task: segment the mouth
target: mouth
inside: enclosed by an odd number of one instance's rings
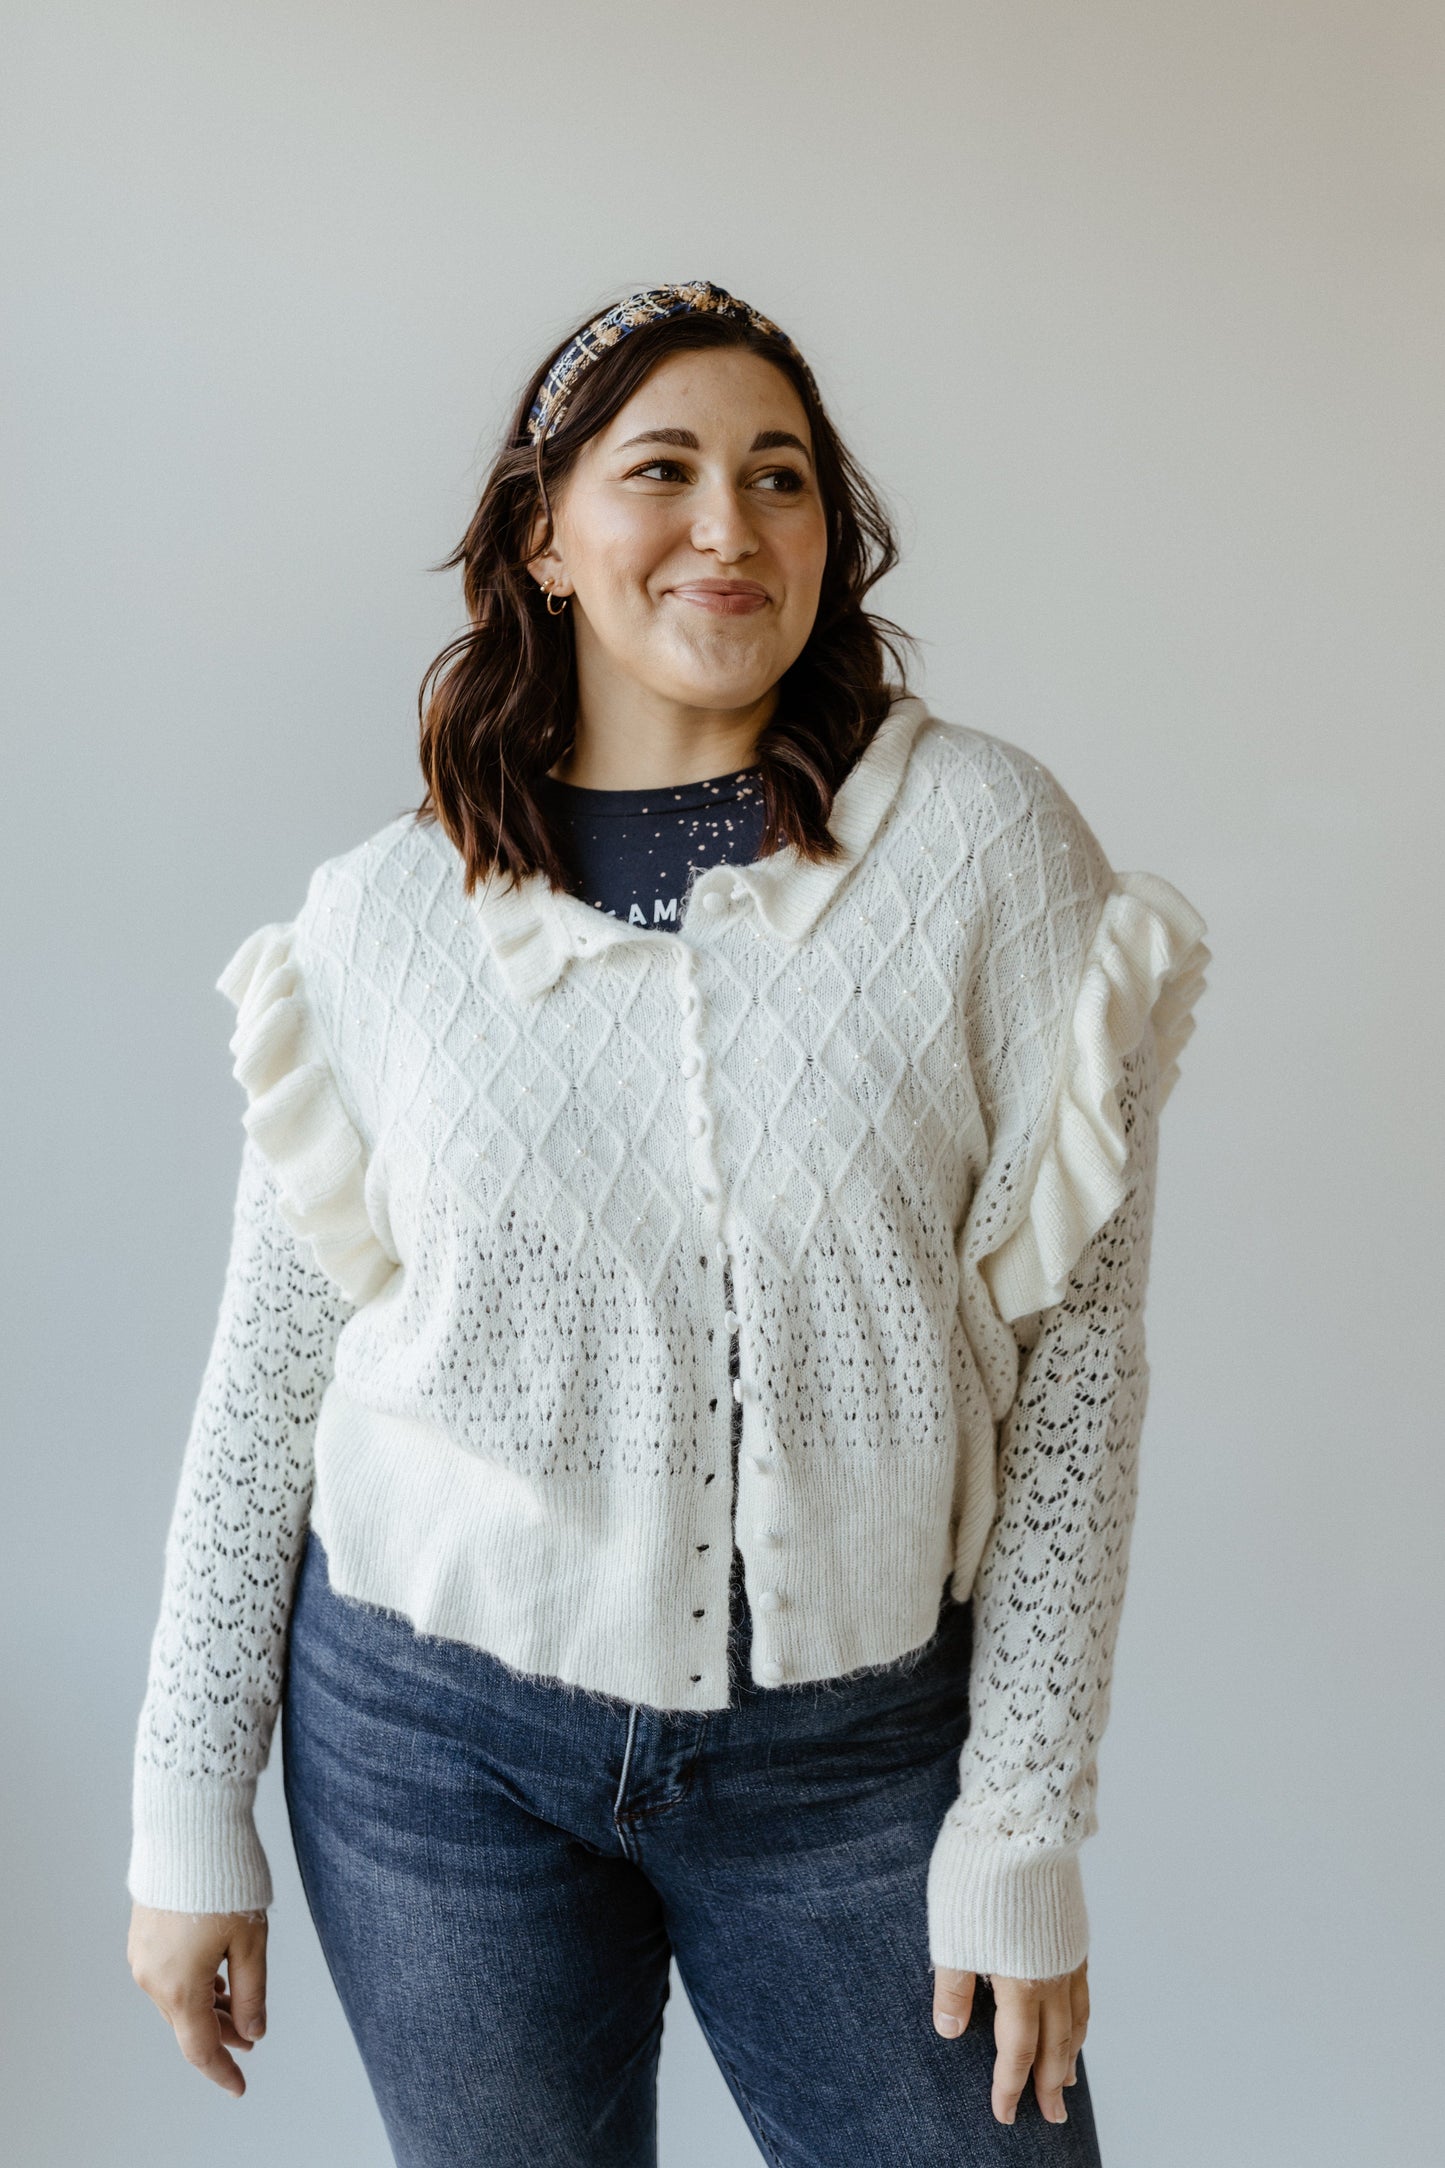
[[[697,580],[678,584],[665,591],[681,601],[714,614],[736,616],[751,614],[768,605],[771,598],[766,589],[754,582],[743,581]]]

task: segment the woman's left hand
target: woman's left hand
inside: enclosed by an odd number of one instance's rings
[[[1049,1980],[1015,1979],[989,1974],[996,2006],[994,2033],[996,2049],[991,2104],[997,2120],[1013,2124],[1018,2102],[1032,2067],[1036,2094],[1044,2119],[1058,2123],[1068,2120],[1062,2088],[1077,2081],[1076,2059],[1087,2030],[1089,2005],[1086,1958],[1074,1972]],[[967,2027],[973,2004],[977,1974],[940,1968],[934,1972],[934,2026],[943,2037],[958,2037]]]

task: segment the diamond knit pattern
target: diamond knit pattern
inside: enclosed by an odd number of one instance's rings
[[[132,1892],[153,1903],[270,1901],[249,1807],[275,1719],[292,1578],[308,1513],[324,1539],[336,1586],[532,1673],[667,1708],[726,1704],[729,1573],[736,1545],[754,1608],[753,1675],[763,1685],[832,1677],[904,1656],[932,1632],[943,1582],[976,1601],[971,1731],[929,1885],[933,1961],[1041,1974],[1077,1963],[1086,1935],[1076,1849],[1093,1828],[1096,1764],[1123,1591],[1147,1378],[1142,1329],[1158,1121],[1202,981],[1202,920],[1157,875],[1116,875],[1065,791],[1028,753],[900,700],[838,794],[839,862],[808,866],[791,853],[698,876],[675,932],[631,927],[536,882],[466,897],[459,859],[440,829],[405,817],[316,871],[296,920],[257,928],[226,968],[248,1129],[223,1306],[184,1458],[138,1748]]]

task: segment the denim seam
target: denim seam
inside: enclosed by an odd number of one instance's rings
[[[619,1782],[613,1803],[612,1814],[613,1824],[625,1855],[632,1858],[628,1830],[623,1824],[630,1818],[624,1814],[623,1803],[630,1775],[638,1725],[639,1713],[638,1705],[634,1704],[630,1707]]]
[[[625,1782],[620,1786],[614,1806],[614,1824],[621,1835],[624,1824],[630,1832],[640,1824],[670,1811],[685,1801],[694,1791],[697,1763],[701,1754],[706,1728],[705,1718],[693,1752],[693,1758],[679,1778],[676,1787],[665,1796],[648,1804],[622,1809],[621,1803]],[[630,1763],[631,1753],[631,1738],[629,1734],[628,1758]]]
[[[639,1824],[668,1812],[683,1802],[692,1790],[692,1781],[689,1776],[683,1780],[678,1789],[666,1796],[649,1804],[629,1809],[620,1817],[615,1816],[614,1820],[620,1831],[624,1822],[629,1829],[635,1829]]]

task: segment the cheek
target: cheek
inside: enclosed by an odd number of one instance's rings
[[[826,565],[827,549],[826,529],[820,517],[816,525],[796,530],[787,537],[780,552],[792,605],[810,619],[815,612]]]
[[[816,587],[820,584],[826,560],[828,530],[826,516],[821,506],[815,502],[808,515],[798,514],[779,524],[774,540],[780,558],[785,562],[790,576],[800,584]]]
[[[636,606],[646,599],[647,582],[677,548],[676,522],[661,505],[654,510],[638,507],[590,521],[584,549],[574,554],[574,572],[580,591],[593,593],[599,601],[610,600],[614,606]]]

